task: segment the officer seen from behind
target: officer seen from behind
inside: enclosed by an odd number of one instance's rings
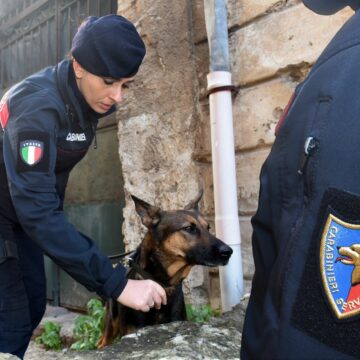
[[[275,359],[293,360],[310,359],[360,359],[360,136],[360,0],[302,0],[308,8],[322,15],[331,15],[347,6],[356,11],[327,46],[304,81],[299,85],[276,129],[276,140],[269,155],[262,168],[260,178],[261,184],[258,209],[252,220],[255,273],[243,331],[241,359],[246,360]]]
[[[121,16],[109,15],[102,17],[89,17],[79,28],[73,40],[70,60],[65,60],[53,67],[46,68],[12,87],[4,96],[0,104],[0,327],[0,352],[11,353],[23,358],[33,331],[43,316],[46,303],[46,290],[43,254],[47,254],[63,269],[84,286],[104,298],[110,297],[131,308],[147,311],[154,306],[158,308],[167,301],[164,289],[151,280],[126,280],[124,267],[120,265],[114,269],[110,261],[97,249],[92,240],[77,231],[64,217],[63,204],[66,186],[71,169],[83,158],[94,138],[98,120],[116,110],[116,104],[122,101],[124,85],[134,79],[145,54],[145,46],[133,24]]]

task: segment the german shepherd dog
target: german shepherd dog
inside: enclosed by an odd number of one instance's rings
[[[153,308],[148,312],[137,311],[122,305],[113,300],[109,300],[106,305],[106,313],[104,329],[102,336],[98,343],[98,349],[110,344],[118,335],[123,336],[145,326],[166,323],[174,321],[186,320],[186,315],[184,299],[182,288],[182,283],[194,265],[202,265],[214,267],[227,264],[232,253],[232,249],[209,232],[209,225],[199,211],[198,204],[202,196],[202,190],[183,210],[171,211],[164,211],[141,200],[132,195],[137,213],[148,230],[143,240],[131,257],[130,267],[127,278],[134,279],[152,279],[164,287],[167,295],[167,304],[158,309]]]

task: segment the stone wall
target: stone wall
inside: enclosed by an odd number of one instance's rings
[[[229,39],[231,55],[231,69],[233,77],[233,84],[237,86],[238,90],[233,99],[233,107],[239,210],[242,242],[243,262],[246,291],[250,290],[250,282],[254,270],[251,249],[251,231],[250,218],[256,212],[259,184],[258,178],[261,166],[269,152],[274,140],[274,129],[295,87],[306,75],[321,52],[340,27],[353,13],[349,8],[331,17],[317,15],[308,10],[301,1],[291,0],[286,1],[266,0],[227,0]],[[208,66],[207,44],[203,12],[203,0],[196,0],[193,7],[195,55],[197,62],[199,89],[199,125],[194,157],[201,163],[202,173],[210,188],[212,182],[211,173],[211,148],[208,103],[206,96],[206,74]],[[212,193],[207,191],[206,209],[210,216],[213,215]]]
[[[118,112],[120,151],[127,203],[124,214],[125,222],[123,229],[126,246],[132,249],[139,241],[143,230],[128,195],[132,193],[149,202],[159,204],[168,209],[178,208],[186,204],[195,194],[201,185],[205,188],[205,196],[201,204],[202,209],[210,220],[214,219],[210,134],[208,102],[206,95],[206,76],[208,72],[208,48],[205,28],[203,0],[170,0],[166,1],[142,0],[121,0],[119,4],[118,12],[134,21],[147,46],[147,56],[139,74],[128,92],[126,100]],[[259,184],[258,178],[261,165],[266,157],[274,140],[274,128],[295,86],[303,79],[326,44],[351,14],[351,10],[345,10],[332,17],[319,16],[312,13],[297,0],[227,0],[228,20],[233,82],[238,90],[233,98],[233,103],[239,210],[246,289],[249,290],[253,269],[251,250],[251,232],[250,219],[256,210]],[[192,291],[188,293],[205,302],[209,290],[213,306],[219,305],[217,270],[196,269],[188,284]]]
[[[119,122],[119,150],[125,187],[126,206],[124,212],[124,224],[123,229],[125,246],[130,249],[135,248],[144,234],[144,230],[136,213],[129,194],[133,194],[148,202],[158,205],[167,210],[183,208],[197,193],[201,183],[199,166],[193,158],[197,124],[197,118],[195,113],[197,100],[195,60],[193,54],[192,30],[190,1],[171,0],[167,1],[139,0],[123,0],[118,2],[118,13],[134,21],[147,47],[147,53],[143,64],[134,84],[129,89],[124,102],[117,114]],[[193,301],[208,302],[206,290],[201,287],[205,281],[206,274],[199,267],[190,278],[191,285],[187,285],[185,291]],[[190,286],[195,288],[193,292],[188,291]]]

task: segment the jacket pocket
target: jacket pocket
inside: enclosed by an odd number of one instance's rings
[[[320,96],[318,100],[314,118],[312,122],[311,122],[307,131],[307,135],[304,141],[303,153],[301,154],[299,164],[298,171],[299,175],[303,177],[304,183],[304,194],[307,198],[313,195],[313,194],[316,177],[316,171],[318,166],[317,153],[322,150],[323,130],[327,124],[330,113],[332,100],[331,96]]]

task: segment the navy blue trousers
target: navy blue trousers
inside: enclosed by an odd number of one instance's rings
[[[17,244],[19,259],[10,258],[0,264],[0,352],[10,353],[15,355],[22,359],[30,341],[32,333],[39,323],[45,311],[46,303],[46,282],[45,277],[43,251],[21,230],[16,230],[11,232],[12,238]]]

